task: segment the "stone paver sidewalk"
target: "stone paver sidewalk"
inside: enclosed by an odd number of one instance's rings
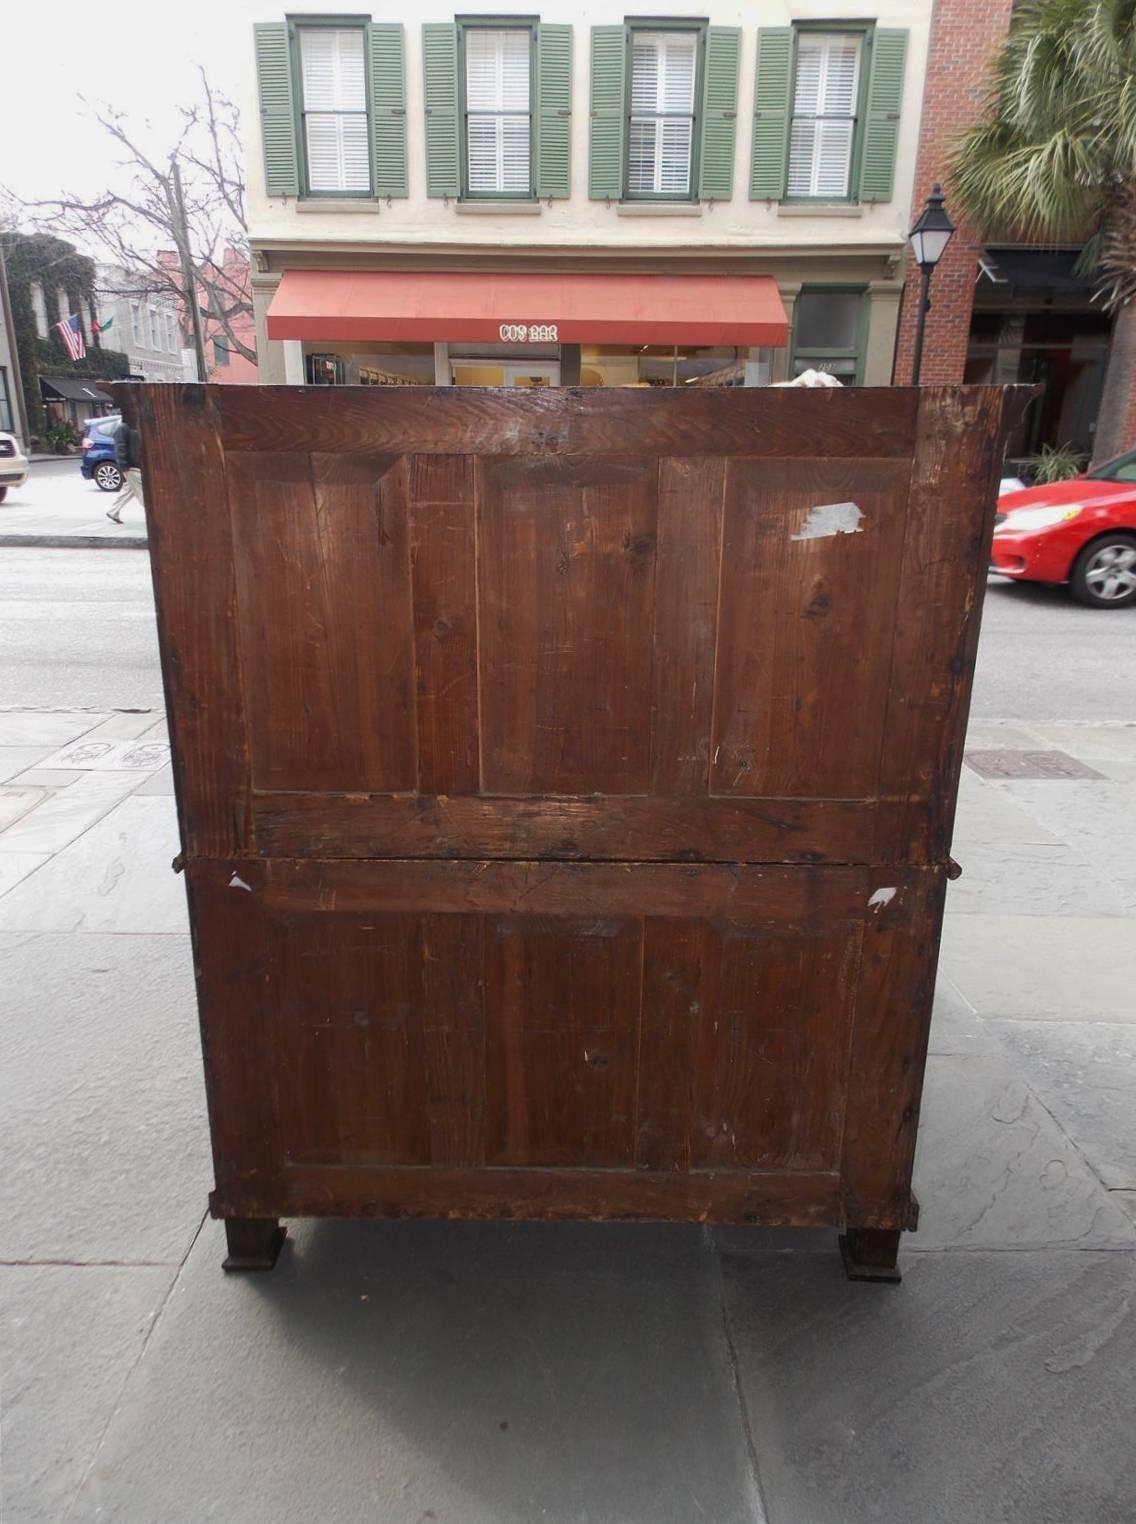
[[[1136,1311],[1136,725],[972,725],[972,751],[1064,751],[1099,777],[995,782],[965,768],[954,851],[965,873],[951,888],[916,1171],[923,1225],[905,1244],[899,1290],[845,1283],[830,1235],[664,1227],[329,1222],[295,1225],[276,1272],[264,1278],[223,1278],[219,1228],[202,1218],[211,1177],[183,891],[168,865],[178,847],[161,715],[0,711],[0,1145],[4,1158],[0,1259],[4,1351],[3,1524],[378,1521],[384,1524],[858,1524],[887,1519],[910,1524],[1129,1524],[1136,1515],[1136,1447],[1132,1444]]]

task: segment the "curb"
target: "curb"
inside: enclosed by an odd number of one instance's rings
[[[99,535],[58,535],[34,533],[0,533],[0,547],[109,549],[122,550],[148,550],[148,538],[138,536],[114,537]]]

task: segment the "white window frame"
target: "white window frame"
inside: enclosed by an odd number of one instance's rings
[[[860,109],[863,85],[866,34],[861,30],[835,28],[826,31],[798,26],[795,30],[792,88],[786,180],[786,200],[836,202],[852,200],[855,190],[856,156],[860,124]],[[829,59],[836,49],[845,49],[851,44],[855,53],[849,110],[826,111],[833,86],[829,71]],[[829,122],[847,125],[845,165],[841,187],[823,183],[823,157],[825,126]],[[815,111],[799,110],[801,51],[803,47],[816,48],[819,43],[821,57]],[[794,185],[794,140],[797,124],[811,121],[815,125],[807,165],[807,187],[802,187],[800,176]],[[838,142],[840,134],[834,131],[832,140]]]
[[[532,25],[523,24],[476,25],[463,23],[460,28],[460,78],[462,125],[462,198],[472,200],[532,200],[534,195],[534,144],[533,140],[534,52],[535,35]],[[477,47],[481,39],[510,37],[516,39],[523,37],[527,65],[525,104],[507,100],[504,50],[498,55],[496,89],[493,101],[471,104],[469,72],[471,62],[470,41]],[[486,136],[492,140],[494,173],[492,183],[474,183],[471,122],[476,122],[480,129],[492,128]],[[510,184],[507,169],[509,126],[517,139],[523,138],[526,146],[524,181]]]
[[[629,29],[626,140],[624,175],[624,195],[629,200],[687,201],[697,199],[697,155],[699,139],[699,114],[704,28],[696,26],[667,28],[645,25]],[[666,44],[681,39],[691,52],[690,110],[658,110],[659,99],[666,101]],[[655,110],[635,107],[635,47],[648,40],[659,49],[656,69]],[[665,172],[665,137],[668,123],[689,123],[686,144],[686,164],[685,185],[668,184]],[[654,123],[651,187],[635,186],[632,177],[632,147],[637,127],[644,127]]]
[[[144,327],[142,319],[142,306],[141,301],[133,300],[129,302],[132,341],[135,346],[145,347]]]
[[[314,21],[306,21],[295,28],[294,65],[298,99],[299,135],[302,150],[304,194],[313,198],[371,197],[370,130],[366,59],[366,37],[363,25],[321,25]],[[317,36],[358,39],[359,104],[350,106],[325,104],[309,107],[309,85],[305,54],[306,40]],[[334,124],[333,138],[338,172],[333,178],[335,183],[315,183],[312,168],[312,121],[318,117],[325,129]],[[337,56],[332,65],[334,88],[332,98],[342,100],[341,90],[345,90],[351,82],[343,80],[342,59]],[[360,149],[365,170],[365,181],[357,166]],[[362,125],[362,143],[358,142],[357,130]]]

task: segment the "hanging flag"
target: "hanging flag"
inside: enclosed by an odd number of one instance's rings
[[[86,348],[81,321],[78,315],[73,314],[53,326],[59,333],[70,358],[74,361],[85,358]]]
[[[103,335],[113,326],[114,320],[113,316],[106,318],[105,322],[94,321],[92,324],[92,333],[96,335]]]

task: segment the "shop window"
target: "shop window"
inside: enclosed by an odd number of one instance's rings
[[[863,357],[865,317],[867,306],[864,291],[836,288],[805,288],[798,294],[794,310],[791,375],[795,377],[810,369],[831,373],[846,385],[855,385],[860,381]]]
[[[844,200],[851,194],[851,175],[860,89],[862,36],[854,33],[825,33],[802,31],[797,39],[792,116],[790,130],[787,194],[792,199]]]
[[[461,27],[460,34],[463,64],[464,114],[464,193],[471,197],[531,197],[533,189],[532,170],[532,104],[533,30],[528,27]]]
[[[303,25],[296,31],[299,56],[301,136],[306,173],[306,189],[316,194],[370,194],[370,160],[363,27]]]
[[[630,112],[628,125],[626,186],[628,199],[687,199],[695,195],[694,170],[697,118],[695,110],[700,34],[697,30],[632,30],[630,42]]]

